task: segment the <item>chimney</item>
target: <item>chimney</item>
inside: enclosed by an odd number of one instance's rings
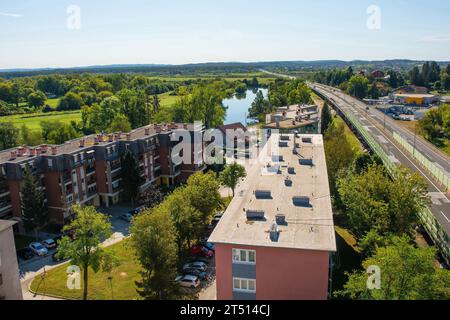
[[[108,142],[113,142],[114,140],[114,135],[113,134],[109,134],[108,137]]]
[[[16,150],[18,150],[18,156],[22,156],[25,155],[26,152],[26,148],[22,147],[20,147]]]
[[[126,138],[128,141],[131,140],[131,133],[127,133],[126,136]]]
[[[79,140],[79,147],[82,148],[85,146],[85,139],[83,138]]]
[[[150,133],[150,128],[146,127],[145,130],[145,135],[149,135]]]
[[[156,133],[161,133],[161,126],[160,125],[156,125],[155,128]]]
[[[119,141],[121,136],[121,134],[120,133],[116,133],[114,136],[114,140],[117,141]]]
[[[94,144],[97,145],[99,144],[99,140],[98,136],[96,137],[94,137]]]
[[[98,134],[97,136],[98,140],[98,142],[103,142],[103,135],[102,134]]]
[[[52,155],[56,155],[57,153],[57,147],[56,146],[52,146],[51,149]]]
[[[279,237],[278,225],[274,222],[271,227],[269,231],[270,236],[270,240],[273,242],[277,242]]]
[[[43,144],[42,146],[41,144],[41,153],[46,153],[48,149],[48,145],[47,144]]]
[[[188,129],[188,125],[189,124],[185,123],[184,122],[183,127],[186,131]]]
[[[12,160],[16,159],[17,155],[17,151],[16,150],[12,150],[14,151],[11,151],[11,155],[10,160]]]
[[[32,148],[28,149],[30,150],[29,157],[31,157],[36,156],[37,152],[36,153],[36,149]]]

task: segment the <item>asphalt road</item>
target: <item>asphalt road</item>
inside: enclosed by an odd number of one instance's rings
[[[367,105],[333,88],[321,85],[314,84],[316,91],[329,98],[343,111],[354,115],[379,144],[394,163],[402,164],[414,171],[419,172],[425,179],[428,183],[428,191],[432,201],[430,209],[447,234],[450,234],[450,196],[441,190],[439,186],[434,181],[431,175],[423,169],[417,166],[415,162],[411,160],[411,156],[397,146],[392,136],[392,132],[396,132],[412,143],[415,135],[400,127],[390,118],[386,116],[386,127],[384,127],[384,117],[381,112],[372,108],[366,110]],[[450,163],[446,156],[435,150],[424,141],[419,140],[416,136],[416,148],[449,173],[450,167]]]

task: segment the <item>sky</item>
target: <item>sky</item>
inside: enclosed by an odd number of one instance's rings
[[[428,60],[450,60],[450,1],[444,0],[317,0],[313,1],[293,0],[98,0],[0,0],[0,69],[17,68],[66,67],[117,64],[177,64],[228,61],[254,62],[260,61],[317,60],[333,59],[348,60],[362,59],[366,60],[403,59]]]

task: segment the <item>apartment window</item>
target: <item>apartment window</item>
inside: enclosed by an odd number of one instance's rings
[[[252,279],[237,278],[233,278],[233,291],[249,292],[254,293],[256,292],[256,280]]]
[[[232,252],[233,258],[233,262],[236,263],[240,263],[255,264],[256,262],[256,251],[252,250],[233,249]]]

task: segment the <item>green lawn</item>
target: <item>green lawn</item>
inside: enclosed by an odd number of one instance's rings
[[[60,99],[61,98],[51,98],[53,99],[48,99],[46,100],[46,104],[50,106],[52,109],[56,109],[59,103]]]
[[[75,111],[71,111],[42,113],[37,113],[16,115],[10,116],[0,117],[0,122],[12,122],[16,127],[20,128],[24,123],[31,131],[37,131],[41,129],[40,122],[45,121],[59,121],[69,123],[73,120],[76,121],[81,121],[81,111],[77,110]]]
[[[346,137],[353,149],[357,151],[358,152],[362,152],[363,148],[359,140],[358,139],[347,125],[340,116],[335,116],[333,119],[332,125],[337,125],[341,123],[344,123],[345,127],[345,133]]]
[[[136,290],[135,282],[140,279],[139,272],[141,268],[133,252],[126,240],[109,247],[105,250],[114,251],[121,264],[112,271],[112,284],[114,299],[121,300],[135,300],[140,298]],[[31,285],[31,289],[41,294],[48,294],[71,299],[82,299],[83,282],[80,290],[69,290],[66,285],[67,281],[67,276],[66,271],[69,264],[67,263],[48,272],[46,277],[42,281],[40,276],[35,278]],[[111,284],[108,279],[109,273],[100,272],[95,273],[90,268],[88,299],[99,300],[112,300]]]

